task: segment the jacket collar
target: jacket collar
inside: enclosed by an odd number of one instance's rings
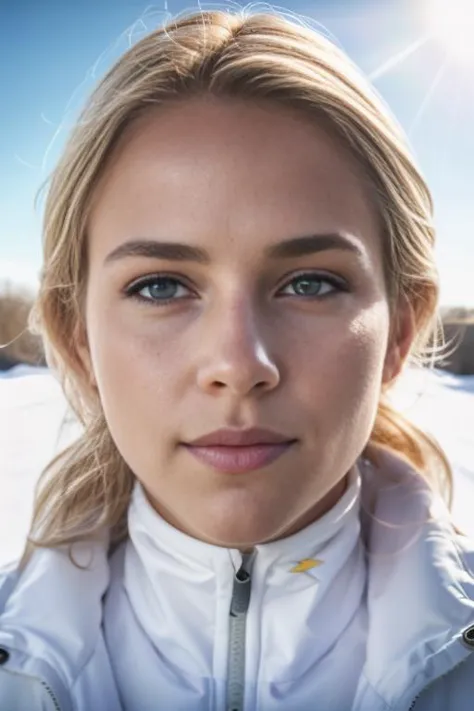
[[[244,557],[238,550],[213,545],[196,539],[169,525],[152,507],[138,483],[135,488],[128,516],[129,539],[125,550],[123,575],[118,575],[126,594],[109,597],[107,603],[106,634],[113,635],[114,619],[119,618],[133,630],[137,621],[158,654],[165,652],[166,662],[188,677],[208,678],[213,676],[226,678],[226,628],[236,572],[243,562],[251,577],[252,604],[246,624],[261,642],[250,646],[246,682],[250,686],[270,676],[274,685],[284,685],[304,678],[315,664],[326,655],[337,642],[361,608],[366,584],[366,567],[360,541],[360,474],[356,464],[349,472],[346,490],[336,504],[325,515],[291,536],[255,546],[253,552]],[[112,643],[113,654],[121,668],[129,668],[134,656],[128,648],[118,648]],[[125,675],[119,675],[124,686],[129,682]],[[222,668],[216,665],[216,654],[222,661]]]

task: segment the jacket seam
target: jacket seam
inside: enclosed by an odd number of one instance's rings
[[[92,646],[92,650],[85,661],[81,665],[78,670],[76,674],[73,678],[69,686],[68,685],[68,690],[72,692],[78,681],[85,670],[94,658],[97,649],[98,639],[99,635],[98,634]],[[101,626],[98,628],[101,629]]]
[[[453,545],[457,560],[459,565],[464,571],[467,574],[474,580],[474,570],[468,567],[460,544],[458,541],[456,536],[451,537],[446,537],[451,541]],[[460,580],[459,584],[465,596],[468,600],[472,601],[472,598],[468,596],[465,590],[464,586]]]
[[[365,680],[367,684],[383,705],[385,710],[386,711],[391,711],[393,708],[380,693],[372,683],[363,669],[361,675]]]

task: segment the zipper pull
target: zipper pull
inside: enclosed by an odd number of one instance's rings
[[[235,574],[234,581],[230,612],[231,617],[235,617],[240,614],[246,613],[248,609],[250,600],[251,578],[250,573],[246,571],[243,564]]]

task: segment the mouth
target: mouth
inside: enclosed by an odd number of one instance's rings
[[[270,464],[284,454],[296,444],[297,440],[290,440],[285,442],[267,443],[260,443],[248,445],[203,445],[183,444],[185,448],[194,458],[220,472],[233,474],[244,473],[260,469]]]

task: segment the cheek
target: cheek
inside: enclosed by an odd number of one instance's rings
[[[308,337],[305,349],[298,349],[299,353],[293,363],[294,371],[290,377],[297,383],[297,396],[300,403],[304,403],[304,409],[313,412],[316,417],[334,426],[336,422],[356,421],[363,413],[364,408],[369,411],[368,416],[375,410],[379,399],[389,326],[388,308],[384,302],[380,302],[361,312],[350,321],[328,324],[327,329]]]
[[[169,440],[165,433],[173,421],[172,412],[176,418],[176,406],[180,399],[175,376],[183,366],[183,351],[179,347],[179,339],[170,340],[139,334],[133,325],[119,325],[110,319],[93,337],[93,360],[102,409],[112,437],[123,458],[134,472],[155,473],[158,456],[165,460],[172,453],[171,449],[162,450],[161,443]],[[170,432],[171,437],[176,433]]]
[[[104,310],[104,314],[96,314],[89,327],[89,338],[94,371],[105,415],[111,427],[118,426],[124,428],[133,429],[134,423],[141,428],[146,428],[147,420],[156,432],[156,421],[160,414],[169,412],[177,395],[173,390],[176,373],[182,371],[184,354],[181,341],[174,335],[165,333],[150,322],[149,327],[143,327],[143,319],[125,319]]]

